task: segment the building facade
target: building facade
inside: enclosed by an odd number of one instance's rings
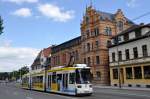
[[[81,63],[81,36],[77,37],[73,39],[68,41],[56,46],[52,47],[52,52],[51,61],[51,65],[52,67],[61,66],[68,66],[70,64],[74,64],[71,62],[77,63]],[[71,58],[73,55],[74,57],[71,59]]]
[[[145,25],[141,24],[142,25],[135,25],[122,32],[116,36],[112,38],[109,47],[109,55],[110,75],[111,85],[114,86],[119,86],[117,85],[132,87],[149,87],[150,89],[150,24]]]
[[[104,85],[108,85],[109,83],[109,62],[108,53],[107,42],[111,37],[116,35],[126,29],[132,26],[134,23],[124,16],[124,15],[120,8],[115,14],[114,14],[98,11],[91,6],[90,6],[86,8],[85,16],[84,14],[83,19],[81,23],[81,36],[61,44],[56,46],[52,48],[52,55],[51,60],[52,66],[59,66],[63,65],[63,66],[68,64],[70,60],[70,56],[74,55],[74,63],[84,63],[91,67],[91,71],[93,76],[93,82],[99,84]]]
[[[97,83],[103,85],[108,85],[109,83],[109,66],[107,42],[111,37],[116,35],[117,34],[133,25],[134,23],[125,17],[121,9],[118,9],[116,13],[114,14],[109,13],[100,11],[98,11],[91,6],[90,5],[87,9],[86,7],[86,12],[84,16],[83,15],[83,20],[81,24],[81,38],[82,54],[81,52],[82,57],[81,58],[82,62],[88,64],[92,69],[93,79],[94,83]]]

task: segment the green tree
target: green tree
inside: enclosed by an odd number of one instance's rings
[[[0,74],[0,80],[4,80],[9,79],[9,73],[7,72],[3,72],[1,73]]]
[[[3,28],[4,29],[3,25],[3,21],[0,15],[0,36],[3,32]]]
[[[19,73],[20,71],[22,76],[23,75],[29,72],[29,68],[26,66],[22,67],[20,70],[19,68]]]

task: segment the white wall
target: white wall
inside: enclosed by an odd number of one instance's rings
[[[146,38],[135,41],[124,44],[118,46],[118,51],[122,51],[122,59],[125,60],[126,60],[125,51],[127,49],[129,49],[130,57],[130,59],[133,59],[133,48],[136,47],[137,47],[138,51],[138,55],[140,55],[137,57],[142,57],[143,56],[142,49],[142,45],[147,45],[148,56],[149,55],[150,57],[150,37]],[[118,57],[117,52],[117,46],[110,48],[109,49],[109,59],[111,63],[112,61],[112,53],[115,52],[115,60],[119,59],[118,58],[117,55]]]
[[[129,39],[134,39],[135,37],[135,32],[131,32],[130,34],[129,32]]]

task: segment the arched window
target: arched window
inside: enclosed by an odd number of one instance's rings
[[[106,27],[105,30],[105,34],[111,36],[112,35],[112,31],[111,27]]]
[[[118,27],[119,31],[123,31],[123,22],[121,21],[118,22]]]

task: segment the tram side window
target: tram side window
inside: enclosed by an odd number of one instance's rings
[[[52,83],[56,83],[56,74],[53,74],[52,77]]]
[[[70,73],[69,78],[69,84],[74,84],[75,82],[75,73]]]
[[[62,74],[57,74],[57,81],[59,84],[62,79]]]
[[[80,78],[80,73],[78,69],[76,69],[76,82],[77,84],[81,84],[81,78],[80,80],[81,76]]]

